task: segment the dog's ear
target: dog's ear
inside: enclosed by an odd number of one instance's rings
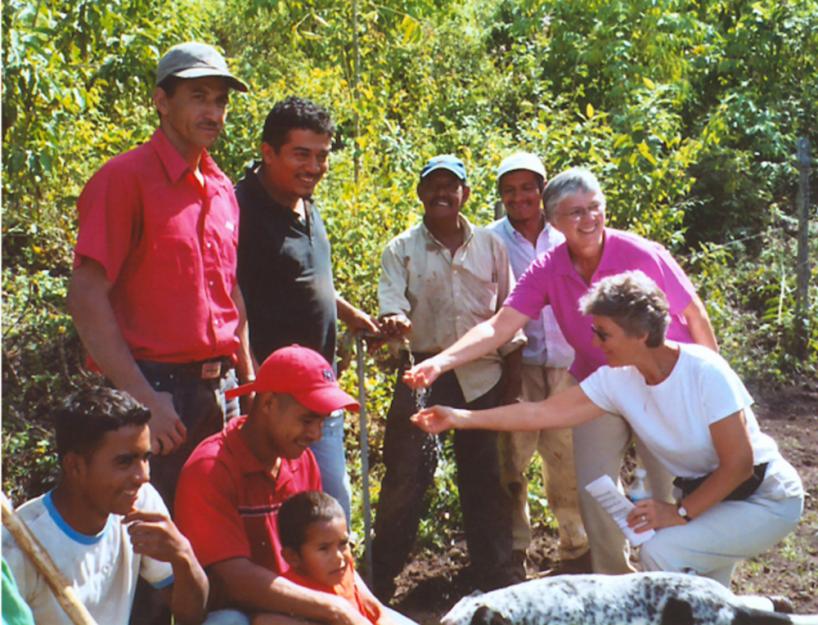
[[[500,613],[485,605],[481,605],[473,614],[470,625],[512,625],[510,620]]]
[[[661,621],[661,625],[694,625],[694,621],[692,609],[688,602],[671,597],[668,600],[662,612]]]

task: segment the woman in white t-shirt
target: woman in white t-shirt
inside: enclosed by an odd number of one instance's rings
[[[576,426],[608,412],[620,414],[669,472],[676,476],[678,500],[674,503],[649,499],[637,502],[627,521],[636,532],[659,530],[642,546],[641,559],[645,570],[684,571],[710,577],[728,586],[737,561],[767,550],[796,527],[803,509],[803,486],[794,468],[781,456],[774,440],[761,431],[750,405],[754,402],[736,374],[719,354],[705,347],[665,340],[669,306],[663,292],[642,272],[634,270],[598,281],[580,303],[584,314],[592,316],[596,344],[605,352],[608,362],[579,385],[542,402],[517,404],[481,411],[457,410],[436,405],[412,417],[418,426],[433,433],[450,428],[474,428],[504,430],[537,430],[546,427]]]

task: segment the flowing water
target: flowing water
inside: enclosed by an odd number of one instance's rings
[[[444,460],[443,449],[441,438],[437,435],[429,434],[423,445],[423,453],[429,456],[430,460],[435,459],[438,466],[436,473],[441,470],[439,461]],[[430,387],[414,388],[414,398],[417,411],[423,410],[426,406],[430,392]],[[407,351],[410,368],[414,368],[416,364],[414,355],[408,337],[404,337],[403,340],[404,347]]]

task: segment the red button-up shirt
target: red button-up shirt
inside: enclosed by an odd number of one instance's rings
[[[149,142],[110,160],[88,182],[79,199],[79,231],[74,260],[75,268],[85,257],[101,264],[111,285],[110,301],[120,329],[135,358],[165,362],[188,362],[235,354],[239,345],[236,333],[239,315],[231,294],[236,282],[236,271],[239,211],[231,183],[205,151],[200,162],[204,185],[198,181],[189,165],[172,145],[162,130],[158,128]]]
[[[206,439],[194,450],[181,472],[176,493],[174,515],[177,526],[190,542],[199,561],[203,567],[232,558],[247,558],[256,564],[278,573],[285,572],[289,568],[281,553],[277,522],[280,505],[295,493],[322,489],[320,471],[312,453],[308,448],[296,460],[282,459],[277,477],[273,480],[268,469],[257,460],[239,434],[246,417],[231,420],[223,431]]]

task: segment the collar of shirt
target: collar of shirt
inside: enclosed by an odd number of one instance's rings
[[[465,234],[463,241],[457,251],[458,251],[466,247],[473,237],[473,227],[467,219],[462,214],[458,214],[458,223],[464,228]],[[430,242],[448,252],[448,248],[436,238],[428,228],[423,220],[420,221],[420,229],[425,239]]]
[[[287,216],[292,220],[299,223],[303,223],[297,214],[289,208],[277,202],[267,191],[262,182],[260,173],[261,161],[256,161],[246,169],[243,184],[248,184],[250,192],[255,196],[255,200],[248,205],[253,206],[262,206]],[[317,210],[312,197],[303,198],[305,206],[305,214],[307,214],[309,220],[313,220],[313,211]]]
[[[526,249],[532,248],[534,252],[531,258],[531,260],[539,256],[564,242],[565,238],[563,234],[546,221],[544,226],[537,237],[536,246],[532,245],[530,241],[514,227],[507,215],[501,221],[501,226],[504,230],[507,237],[517,246]]]
[[[579,280],[583,280],[575,268],[569,252],[567,244],[563,244],[554,249],[554,259],[556,263],[554,270],[561,275],[567,276],[571,276]],[[615,231],[607,227],[604,229],[603,242],[603,248],[599,263],[591,279],[591,283],[595,282],[595,277],[604,269],[613,252],[611,248],[615,247]]]
[[[158,127],[151,138],[149,143],[156,153],[169,178],[173,183],[177,183],[191,170],[190,166],[172,144],[162,129]],[[203,150],[200,162],[200,170],[205,178],[220,177],[221,173],[207,150]]]
[[[258,460],[247,445],[239,432],[247,420],[247,416],[231,419],[225,429],[225,446],[237,461],[240,470],[243,474],[262,473],[274,482],[277,489],[292,480],[293,465],[286,459],[282,458],[278,475],[274,481],[271,477],[269,469]]]

